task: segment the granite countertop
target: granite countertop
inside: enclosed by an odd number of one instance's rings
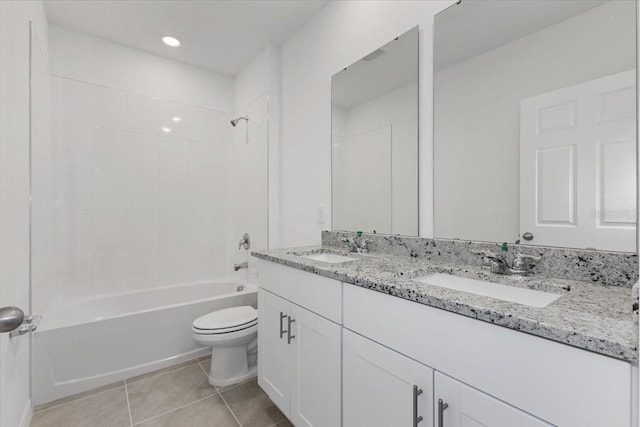
[[[501,276],[473,266],[436,263],[425,259],[373,253],[365,255],[349,253],[343,249],[314,246],[251,252],[255,257],[427,305],[601,354],[634,363],[638,361],[638,343],[636,330],[634,326],[638,315],[633,312],[633,306],[637,301],[637,290],[634,299],[632,287],[608,286],[570,280],[533,276],[527,277]],[[412,279],[433,273],[446,273],[464,277],[563,294],[558,300],[543,308],[532,307],[418,282]],[[354,261],[333,264],[307,259],[295,254],[311,252],[326,252],[358,258]]]

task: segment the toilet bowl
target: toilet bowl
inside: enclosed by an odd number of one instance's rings
[[[257,312],[252,306],[240,306],[213,312],[202,316],[194,320],[192,327],[193,338],[199,344],[212,347],[211,367],[209,374],[209,384],[216,386],[227,386],[245,381],[257,375],[257,367],[255,353],[257,349]]]

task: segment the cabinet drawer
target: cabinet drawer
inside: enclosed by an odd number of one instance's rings
[[[355,286],[344,284],[344,327],[350,329],[499,399],[551,423],[565,427],[629,426],[631,422],[631,364],[555,342],[395,297]]]
[[[338,324],[342,324],[342,297],[341,282],[271,262],[260,260],[258,266],[260,287],[265,289]]]

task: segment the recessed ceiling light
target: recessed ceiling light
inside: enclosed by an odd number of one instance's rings
[[[170,133],[171,131],[172,130],[168,127],[165,126],[161,127],[161,131],[165,133]]]
[[[181,42],[176,38],[169,36],[166,36],[162,37],[162,42],[168,46],[173,47],[179,47],[181,46]]]
[[[181,121],[182,119],[181,117],[175,116],[177,117],[172,117],[173,122],[176,122],[177,123]]]

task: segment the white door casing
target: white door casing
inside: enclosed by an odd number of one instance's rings
[[[531,244],[632,252],[636,249],[636,92],[635,82],[636,74],[634,69],[522,100],[521,106],[520,162],[520,236],[529,231],[534,235]]]

